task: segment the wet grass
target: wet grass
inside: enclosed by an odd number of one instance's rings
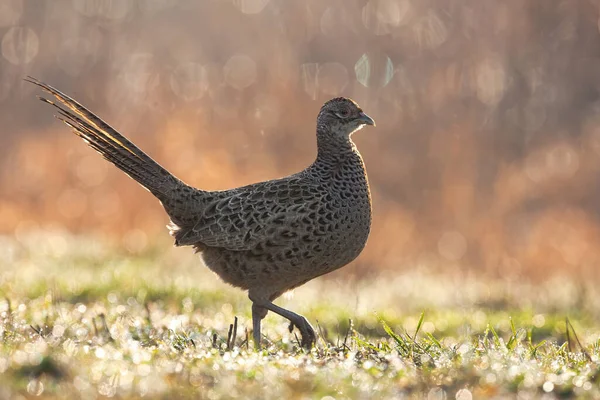
[[[488,279],[460,273],[440,275],[419,266],[397,276],[383,275],[359,282],[333,278],[316,280],[277,302],[306,316],[318,328],[318,344],[310,353],[298,348],[296,335],[288,333],[286,321],[269,314],[263,326],[267,348],[260,352],[252,350],[250,304],[244,293],[220,283],[190,252],[165,246],[135,256],[95,241],[48,233],[16,239],[0,239],[0,398],[28,397],[61,398],[248,398],[265,399],[296,398],[424,398],[438,399],[570,397],[596,398],[600,397],[600,297],[593,284],[577,284],[567,279],[556,279],[535,285],[513,279]],[[237,330],[232,328],[237,316]]]

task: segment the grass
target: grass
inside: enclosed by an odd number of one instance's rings
[[[0,398],[30,397],[59,398],[236,398],[276,399],[415,398],[441,399],[502,398],[596,398],[600,397],[600,296],[592,283],[579,284],[567,279],[553,279],[534,285],[514,279],[488,279],[457,271],[440,275],[421,267],[394,276],[380,275],[364,281],[346,281],[339,275],[311,282],[277,303],[306,315],[319,332],[318,345],[310,352],[299,350],[295,334],[287,332],[287,322],[269,313],[264,326],[267,348],[259,352],[252,350],[250,304],[244,293],[219,282],[190,252],[162,245],[135,256],[92,240],[54,233],[42,233],[14,239],[0,238]],[[231,329],[237,315],[237,330]]]

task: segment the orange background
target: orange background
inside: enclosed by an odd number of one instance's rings
[[[0,5],[0,232],[18,236],[32,229],[63,229],[118,240],[134,252],[168,236],[163,226],[168,222],[159,204],[146,192],[88,148],[51,117],[53,111],[35,100],[36,88],[20,80],[30,74],[77,98],[183,180],[202,189],[222,189],[291,174],[307,166],[315,157],[315,117],[323,101],[338,95],[353,97],[377,122],[377,128],[360,131],[355,138],[367,165],[374,198],[373,232],[365,252],[349,271],[360,274],[382,269],[433,267],[473,270],[496,275],[520,275],[539,279],[554,273],[596,278],[600,256],[600,63],[599,2],[588,0],[548,1],[509,0],[500,2],[452,0],[290,1],[283,0],[139,1],[1,1]]]

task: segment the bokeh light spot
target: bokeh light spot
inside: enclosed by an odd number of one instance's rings
[[[146,53],[137,53],[130,56],[124,63],[121,76],[125,81],[130,90],[138,94],[146,92],[159,83],[158,77],[158,73],[154,57],[152,54]]]
[[[123,238],[123,243],[125,247],[129,252],[134,253],[140,253],[145,250],[148,244],[148,239],[147,235],[143,230],[139,229],[131,229]]]
[[[457,261],[461,259],[465,254],[467,250],[467,242],[464,236],[460,232],[456,231],[448,231],[444,232],[438,241],[438,251],[441,256],[450,261]]]
[[[551,173],[561,178],[571,178],[576,173],[579,168],[579,157],[576,150],[571,146],[564,144],[559,144],[546,153],[546,161]]]
[[[364,53],[357,62],[354,67],[357,79],[364,87],[385,87],[391,80],[394,74],[394,67],[390,58],[384,53],[377,52],[377,53]]]
[[[414,25],[413,29],[415,40],[418,46],[423,48],[434,49],[438,47],[446,41],[448,37],[448,30],[445,24],[433,10],[430,10],[425,17],[422,18],[419,22]]]
[[[472,400],[473,398],[472,394],[468,389],[464,388],[457,391],[455,398],[457,400]]]
[[[527,156],[525,163],[525,172],[528,178],[534,182],[539,183],[552,178],[569,179],[579,170],[579,156],[576,150],[571,146],[565,143],[560,143],[544,150],[534,152]]]
[[[40,396],[44,391],[44,383],[37,379],[32,379],[27,385],[27,392],[32,395],[36,396]]]
[[[503,67],[497,60],[490,58],[486,58],[483,62],[478,65],[476,72],[476,76],[477,98],[484,104],[492,106],[498,104],[503,97],[506,89],[506,75]]]
[[[429,390],[427,394],[427,400],[445,400],[447,399],[447,395],[445,391],[441,388],[437,387]]]
[[[112,85],[106,91],[106,96],[109,101],[108,104],[116,110],[122,111],[124,103],[132,106],[141,105],[151,105],[153,96],[160,84],[160,74],[156,59],[151,53],[135,53],[126,58],[122,63],[120,67],[120,73],[117,79],[112,81]]]
[[[394,28],[402,24],[405,20],[410,8],[410,3],[407,1],[383,0],[371,0],[362,8],[362,20],[363,24],[368,30],[377,35],[382,35],[389,34],[392,30]]]
[[[12,27],[7,31],[3,37],[1,45],[2,52],[2,56],[12,64],[17,65],[27,64],[33,60],[38,53],[39,47],[39,41],[38,36],[33,29],[26,27]]]
[[[271,0],[233,0],[233,4],[243,13],[248,14],[257,14],[261,12],[269,2]]]
[[[535,327],[540,328],[544,326],[546,321],[545,322],[545,318],[543,314],[536,314],[532,319],[532,323]]]
[[[207,70],[200,64],[192,62],[188,62],[180,65],[173,71],[170,77],[170,86],[173,92],[179,97],[186,101],[191,101],[200,99],[207,90],[209,83]]]
[[[235,89],[242,90],[252,85],[256,81],[257,75],[257,69],[255,61],[247,55],[240,55],[233,55],[226,63],[223,69],[223,71],[225,82]]]

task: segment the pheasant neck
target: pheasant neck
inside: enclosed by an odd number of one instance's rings
[[[317,145],[318,149],[317,158],[317,162],[334,165],[346,161],[357,153],[357,150],[355,145],[349,137],[345,137],[329,134],[323,134],[317,133]]]

